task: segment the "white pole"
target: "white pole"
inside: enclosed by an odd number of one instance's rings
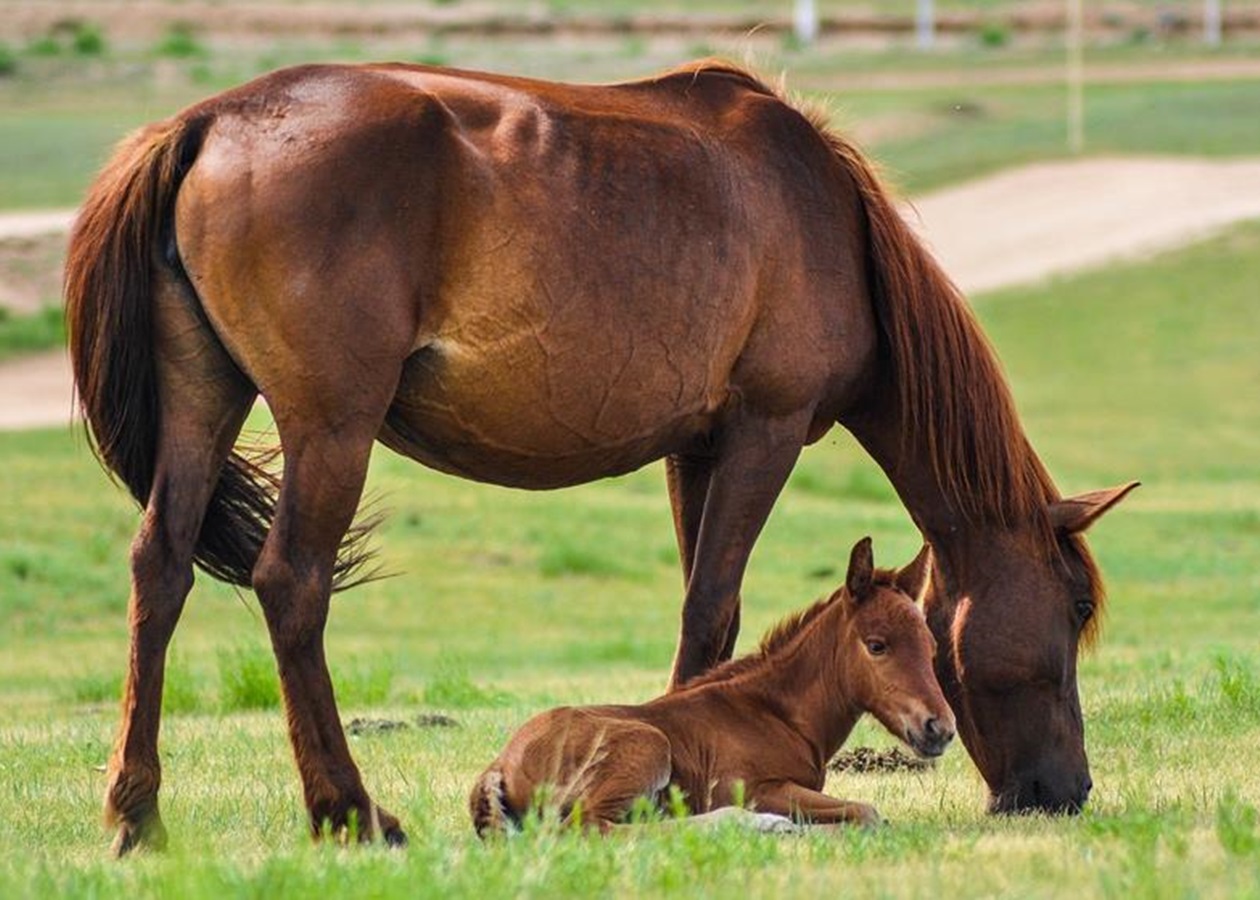
[[[819,27],[818,13],[814,0],[795,0],[794,29],[796,37],[803,45],[811,43],[818,37]]]
[[[1204,42],[1210,46],[1215,47],[1220,46],[1222,41],[1222,17],[1221,0],[1204,0]]]
[[[1083,89],[1084,77],[1083,54],[1083,17],[1082,0],[1067,0],[1066,70],[1067,92],[1067,124],[1069,153],[1079,155],[1084,147],[1084,106]]]
[[[931,49],[934,44],[935,28],[934,5],[933,0],[918,0],[916,10],[916,25],[917,45],[919,49],[924,50]]]

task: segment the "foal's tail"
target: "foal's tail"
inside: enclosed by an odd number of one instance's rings
[[[496,765],[486,770],[478,779],[472,790],[469,800],[469,808],[474,828],[479,837],[486,839],[489,835],[505,833],[518,821],[506,804],[504,777],[502,770]]]
[[[161,423],[154,343],[154,299],[157,268],[162,265],[185,280],[190,299],[196,296],[183,271],[174,240],[173,209],[179,186],[200,151],[210,118],[189,116],[152,124],[125,139],[94,183],[80,211],[68,247],[64,286],[66,325],[77,396],[97,457],[105,468],[119,478],[142,507],[148,503],[153,481]],[[194,561],[210,575],[234,585],[249,586],[253,569],[275,515],[278,480],[264,467],[274,450],[253,459],[233,451],[219,476],[194,549]],[[366,556],[360,547],[364,529],[353,529],[346,539],[335,570],[334,585],[346,587]]]

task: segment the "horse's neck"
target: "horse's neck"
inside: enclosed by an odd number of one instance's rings
[[[886,474],[923,536],[932,546],[936,565],[945,578],[946,598],[956,599],[966,592],[966,587],[995,550],[993,541],[1004,529],[999,525],[991,527],[972,521],[959,509],[951,492],[942,485],[929,448],[904,433],[896,399],[889,397],[877,409],[845,424]],[[1024,465],[1026,461],[1012,461],[1010,465]]]

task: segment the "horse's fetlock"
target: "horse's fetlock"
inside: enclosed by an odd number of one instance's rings
[[[115,772],[112,776],[106,793],[105,816],[108,825],[123,823],[139,824],[157,815],[157,799],[161,781],[160,768],[157,764],[150,766],[134,766]]]

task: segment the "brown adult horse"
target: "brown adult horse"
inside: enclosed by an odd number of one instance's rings
[[[470,814],[479,835],[519,825],[533,804],[542,798],[565,820],[606,831],[622,822],[640,797],[659,804],[671,787],[681,790],[690,813],[704,813],[737,803],[740,794],[756,810],[815,824],[879,822],[878,813],[866,803],[840,800],[823,793],[827,761],[838,751],[863,713],[871,712],[887,729],[924,756],[940,756],[954,736],[955,722],[932,669],[935,643],[916,601],[925,587],[930,565],[928,547],[902,571],[874,570],[869,537],[853,547],[844,585],[827,599],[783,622],[766,636],[757,654],[731,661],[646,704],[555,708],[524,723],[476,782],[470,796]]]
[[[146,509],[132,552],[131,659],[106,801],[121,853],[141,841],[159,842],[157,733],[165,651],[192,583],[192,566],[256,590],[271,634],[311,825],[343,826],[352,813],[391,841],[403,840],[397,820],[372,805],[345,743],[322,648],[330,591],[351,581],[361,556],[352,525],[374,441],[453,475],[524,488],[555,488],[625,472],[664,457],[686,587],[673,687],[730,657],[738,628],[740,584],[752,546],[802,447],[842,422],[881,464],[937,555],[929,618],[942,648],[939,675],[998,809],[1078,809],[1090,789],[1074,669],[1079,640],[1089,634],[1102,589],[1079,532],[1120,499],[1127,487],[1063,501],[1025,438],[997,362],[962,298],[904,223],[860,153],[747,73],[702,63],[645,81],[613,86],[576,86],[406,65],[314,66],[278,71],[144,129],[124,142],[91,189],[71,239],[66,278],[67,321],[78,393],[101,458]],[[245,416],[259,393],[274,412],[285,463],[277,480],[233,447]]]

